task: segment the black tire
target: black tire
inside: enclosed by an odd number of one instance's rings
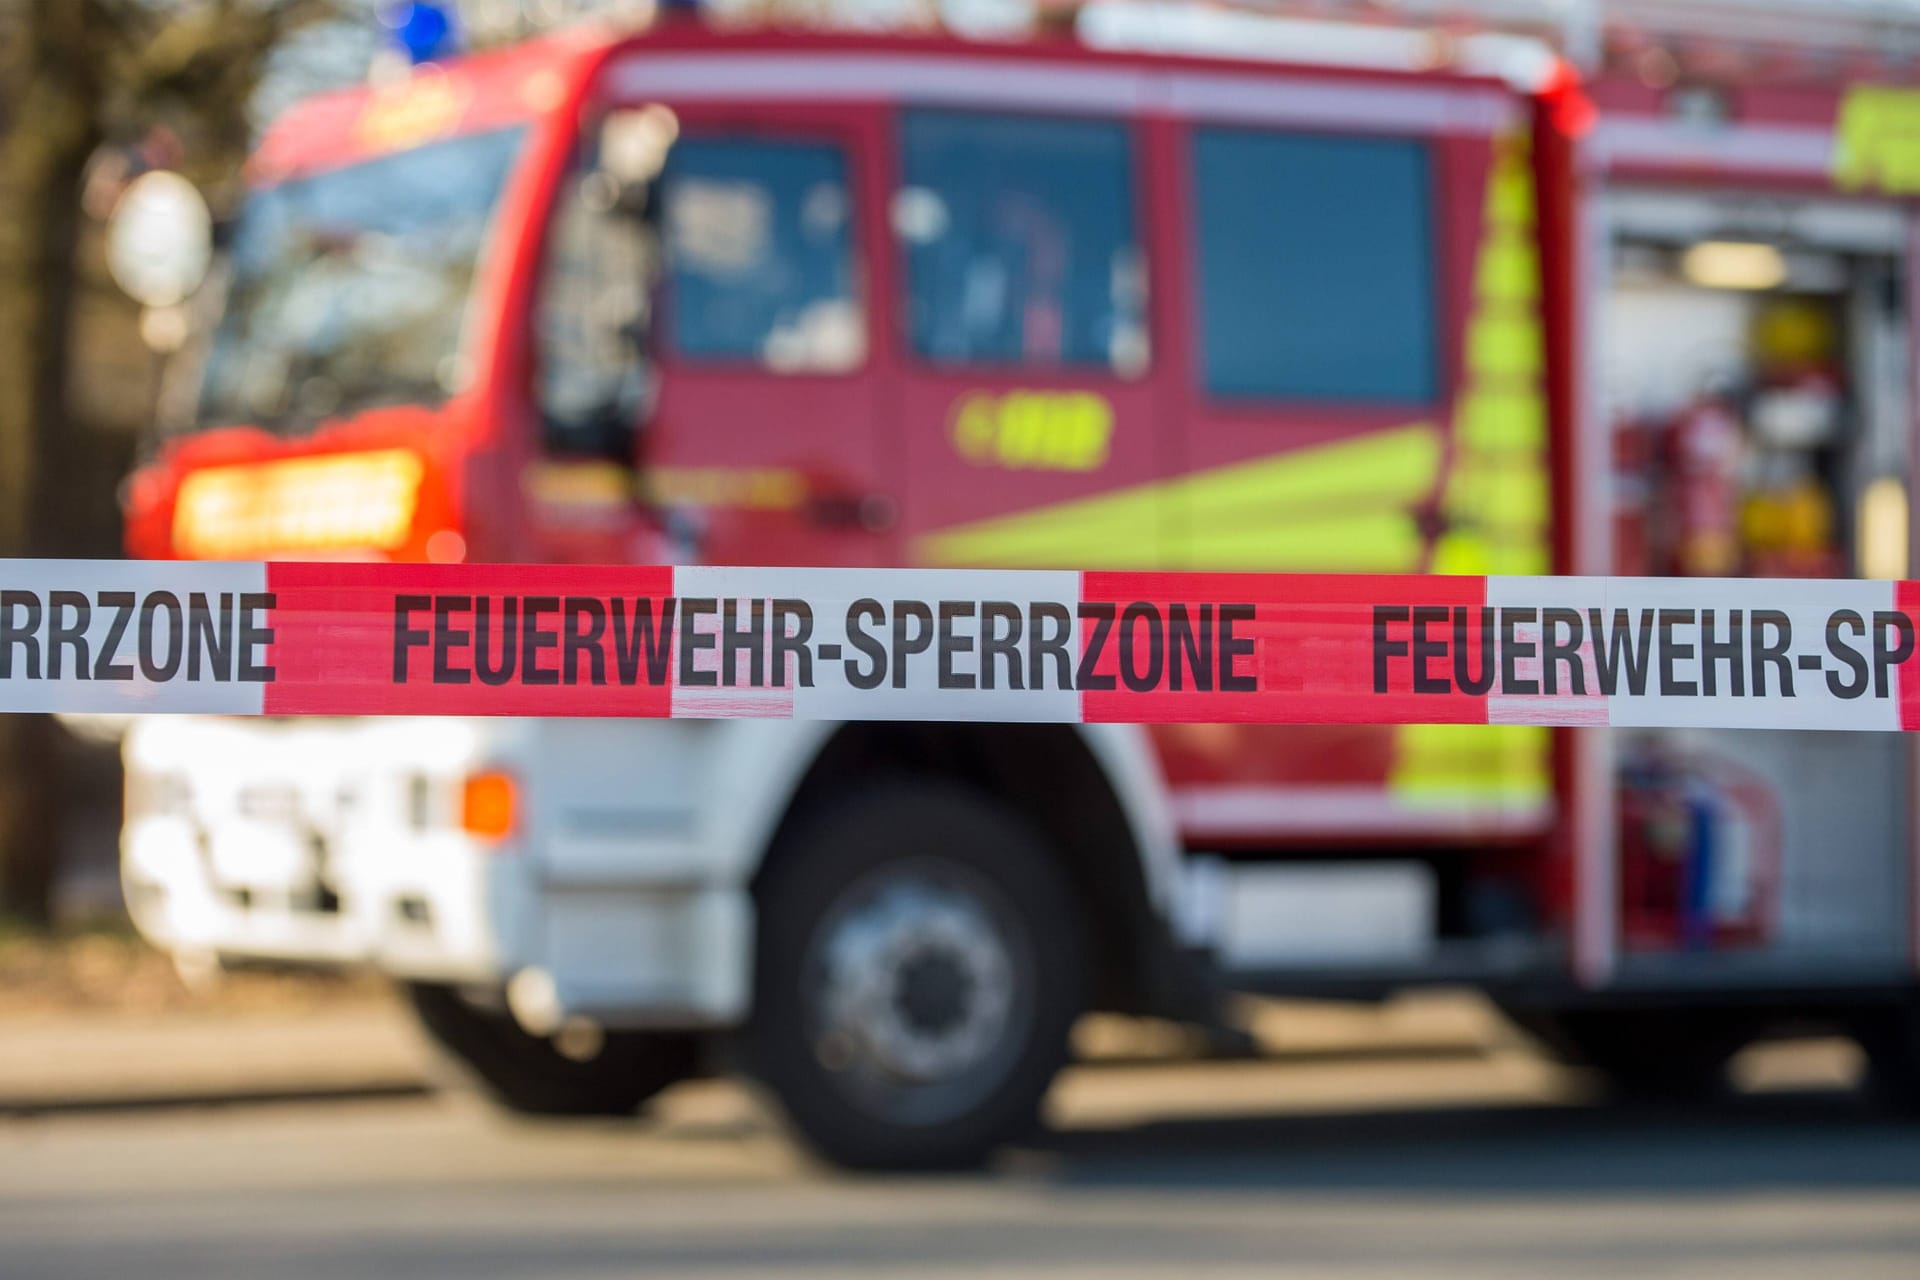
[[[449,986],[407,983],[404,988],[419,1024],[456,1069],[457,1074],[503,1108],[516,1113],[551,1116],[627,1116],[665,1088],[693,1074],[699,1062],[699,1040],[687,1034],[651,1032],[605,1032],[592,1055],[578,1058],[562,1051],[552,1038],[530,1035],[503,1009],[479,1008]]]
[[[1710,1011],[1578,1010],[1552,1015],[1544,1036],[1569,1059],[1599,1071],[1614,1094],[1624,1100],[1673,1103],[1710,1101],[1727,1090],[1727,1064],[1751,1037],[1751,1027],[1743,1021]]]
[[[783,838],[757,888],[759,914],[754,1011],[744,1036],[746,1066],[775,1096],[805,1143],[826,1160],[851,1168],[899,1170],[968,1166],[1035,1126],[1042,1097],[1067,1057],[1072,1026],[1085,1005],[1087,978],[1082,919],[1068,881],[1041,834],[1015,812],[984,794],[945,781],[881,782],[815,811]],[[923,1068],[947,1049],[961,1054],[943,1076],[897,1069],[913,1054]],[[846,939],[887,940],[873,963]],[[865,1015],[860,1024],[830,1019],[829,1010],[851,1008]],[[862,1003],[835,1002],[851,985],[869,994]]]

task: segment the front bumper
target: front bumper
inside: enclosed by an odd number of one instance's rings
[[[607,761],[643,762],[684,748],[655,725],[549,721],[336,721],[331,723],[176,719],[141,722],[128,737],[129,815],[122,837],[122,878],[136,927],[163,949],[232,961],[371,968],[401,979],[501,989],[531,1028],[583,1015],[613,1027],[713,1027],[744,1018],[749,998],[753,921],[750,892],[740,878],[717,869],[693,826],[627,820],[622,805],[686,805],[695,792],[672,770],[643,770],[643,781],[608,768]],[[518,779],[522,817],[512,837],[494,842],[466,835],[457,817],[460,781],[476,769],[504,770]]]
[[[523,891],[512,883],[522,870],[454,835],[382,843],[371,848],[344,842],[324,852],[309,834],[263,824],[233,824],[215,833],[183,816],[132,820],[122,834],[122,877],[130,912],[140,931],[162,948],[230,960],[283,962],[334,967],[371,967],[408,979],[457,982],[500,981],[515,961],[513,930],[495,909]]]

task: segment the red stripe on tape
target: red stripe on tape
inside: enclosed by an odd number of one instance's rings
[[[1082,690],[1082,717],[1089,722],[1477,723],[1487,721],[1487,697],[1461,693],[1440,672],[1451,667],[1451,658],[1427,646],[1451,644],[1454,608],[1471,609],[1472,641],[1479,643],[1479,608],[1487,602],[1485,577],[1281,575],[1091,572],[1082,575],[1082,609],[1112,610],[1108,638],[1094,667],[1106,688]],[[1083,653],[1096,637],[1084,619],[1081,637]],[[1446,685],[1446,691],[1426,692],[1416,685]],[[1154,652],[1154,635],[1163,636],[1164,650]],[[1233,691],[1230,680],[1253,686]]]
[[[159,563],[0,560],[0,711],[324,715],[751,716],[1031,722],[1498,723],[1858,730],[1920,729],[1920,584],[1852,581],[1443,577],[947,570]]]
[[[663,625],[662,602],[673,596],[673,569],[666,567],[495,566],[275,563],[267,567],[268,589],[276,598],[271,660],[278,674],[265,693],[264,713],[319,715],[509,715],[663,717],[671,715],[672,629]],[[667,683],[648,681],[658,671]]]
[[[1915,655],[1902,664],[1898,672],[1900,725],[1903,730],[1912,731],[1920,729],[1920,655]],[[1900,581],[1895,584],[1895,608],[1913,621],[1916,630],[1920,630],[1920,582]]]

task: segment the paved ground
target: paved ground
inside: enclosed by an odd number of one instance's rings
[[[653,1124],[528,1125],[503,1122],[468,1104],[429,1099],[0,1120],[0,1274],[11,1280],[111,1276],[143,1280],[403,1277],[827,1276],[970,1277],[989,1274],[1282,1276],[1340,1280],[1433,1276],[1477,1280],[1541,1276],[1871,1280],[1920,1277],[1920,1128],[1892,1124],[1845,1092],[1805,1089],[1846,1069],[1832,1054],[1752,1067],[1747,1075],[1803,1086],[1700,1113],[1646,1113],[1584,1106],[1568,1078],[1517,1052],[1407,1060],[1084,1069],[1054,1097],[1054,1133],[986,1175],[922,1180],[846,1179],[806,1168],[739,1091],[711,1083],[678,1090]]]
[[[285,991],[253,1008],[232,996],[206,1007],[113,1010],[51,1006],[10,1013],[0,1000],[0,1114],[138,1109],[162,1105],[417,1092],[439,1073],[408,1013],[381,988],[350,988],[347,998]],[[1262,1002],[1247,1007],[1252,1025],[1267,1050],[1295,1062],[1335,1056],[1391,1057],[1415,1053],[1473,1052],[1513,1036],[1483,1003],[1456,993],[1415,995],[1379,1006]],[[1083,1054],[1107,1059],[1179,1055],[1179,1036],[1168,1027],[1091,1017],[1079,1028]],[[0,996],[7,995],[10,975],[0,964]]]
[[[388,1002],[371,1002],[305,1011],[252,1013],[242,1016],[202,1013],[112,1017],[69,1015],[0,1022],[0,1115],[34,1111],[113,1110],[217,1101],[420,1091],[426,1085],[428,1058],[411,1024]]]

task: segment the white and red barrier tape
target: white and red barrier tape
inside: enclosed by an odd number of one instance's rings
[[[1016,571],[45,561],[0,561],[0,712],[183,712],[290,715],[538,715],[1095,722],[1413,723],[1418,722],[1896,730],[1920,727],[1920,585],[1916,582],[1361,576]]]

